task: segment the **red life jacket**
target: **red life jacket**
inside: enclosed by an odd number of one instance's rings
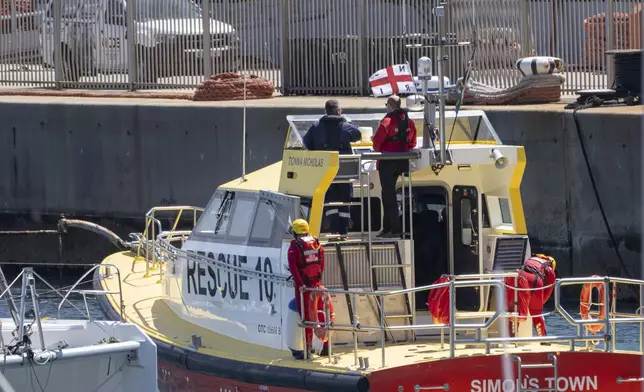
[[[549,264],[549,260],[545,259],[535,256],[534,256],[527,260],[526,260],[522,268],[522,270],[542,279],[542,284],[546,284],[547,277],[552,271],[548,264]],[[533,289],[539,281],[535,278],[532,283]]]
[[[301,251],[301,262],[298,266],[300,274],[304,282],[308,286],[314,286],[318,284],[322,277],[322,261],[321,246],[318,240],[310,235],[293,240],[292,243],[295,243]]]

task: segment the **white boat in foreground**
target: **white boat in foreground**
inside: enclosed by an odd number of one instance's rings
[[[64,392],[135,391],[157,391],[157,351],[155,343],[135,324],[119,321],[102,321],[92,320],[87,304],[86,295],[104,295],[108,293],[95,290],[82,290],[76,289],[84,279],[94,271],[94,267],[66,291],[57,290],[28,267],[8,286],[0,269],[0,298],[5,300],[12,317],[0,319],[1,327],[0,347],[2,351],[0,362],[0,371],[15,392],[30,391]],[[61,298],[58,311],[64,306],[71,306],[86,314],[87,320],[47,319],[42,317],[35,285],[36,278],[40,280]],[[67,299],[72,295],[81,295],[85,300],[85,311],[81,310]],[[11,288],[21,287],[19,302],[11,296]],[[0,390],[10,392],[4,381]],[[116,296],[120,293],[110,292]]]

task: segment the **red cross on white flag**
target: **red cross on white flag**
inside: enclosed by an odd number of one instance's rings
[[[398,65],[388,66],[387,68],[379,70],[370,77],[369,80],[373,95],[376,97],[385,96],[389,96],[393,94],[411,94],[416,92],[416,88],[414,83],[412,74],[407,64],[396,64]]]

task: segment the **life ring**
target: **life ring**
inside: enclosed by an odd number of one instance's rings
[[[600,310],[599,313],[598,320],[602,320],[605,319],[606,313],[605,305],[604,283],[594,282],[596,283],[586,283],[582,288],[580,299],[580,312],[582,320],[590,320],[592,319],[589,314],[590,310],[592,294],[593,289],[598,289],[599,293]],[[584,324],[587,330],[592,333],[599,333],[604,327],[604,323],[598,323],[596,324]],[[592,277],[598,277],[597,275]]]
[[[326,324],[326,307],[328,307],[331,320],[331,322],[335,322],[335,311],[333,302],[330,295],[328,293],[312,292],[310,297],[309,306],[309,315],[315,318],[314,322]],[[327,342],[329,338],[331,331],[327,331],[326,328],[318,324],[314,328],[314,333],[319,340],[323,342]],[[318,288],[324,289],[324,286],[319,286]]]

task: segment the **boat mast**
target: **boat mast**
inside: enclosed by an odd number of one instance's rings
[[[438,100],[439,121],[438,124],[440,150],[438,155],[435,148],[432,158],[432,167],[438,170],[451,162],[447,157],[447,150],[445,116],[445,105],[446,99],[444,81],[444,63],[448,58],[444,51],[445,47],[458,47],[471,44],[471,42],[449,42],[448,44],[444,26],[445,7],[449,0],[442,0],[433,10],[433,14],[438,20],[438,28],[435,42],[429,45],[424,45],[421,47],[430,48],[437,48],[437,60],[438,81],[439,89],[438,94],[428,92],[428,80],[431,79],[432,62],[430,58],[426,57],[420,57],[417,64],[419,78],[422,82],[423,96],[425,96],[423,141],[423,148],[429,148],[429,142],[434,139],[436,127],[436,104]]]
[[[439,91],[439,114],[440,150],[440,165],[443,166],[446,164],[446,135],[445,116],[444,75],[443,62],[447,60],[447,56],[444,56],[444,47],[446,43],[446,38],[444,35],[444,23],[443,23],[445,7],[447,0],[446,0],[438,4],[434,9],[435,16],[438,18],[438,41],[437,55],[438,59],[437,63]]]

